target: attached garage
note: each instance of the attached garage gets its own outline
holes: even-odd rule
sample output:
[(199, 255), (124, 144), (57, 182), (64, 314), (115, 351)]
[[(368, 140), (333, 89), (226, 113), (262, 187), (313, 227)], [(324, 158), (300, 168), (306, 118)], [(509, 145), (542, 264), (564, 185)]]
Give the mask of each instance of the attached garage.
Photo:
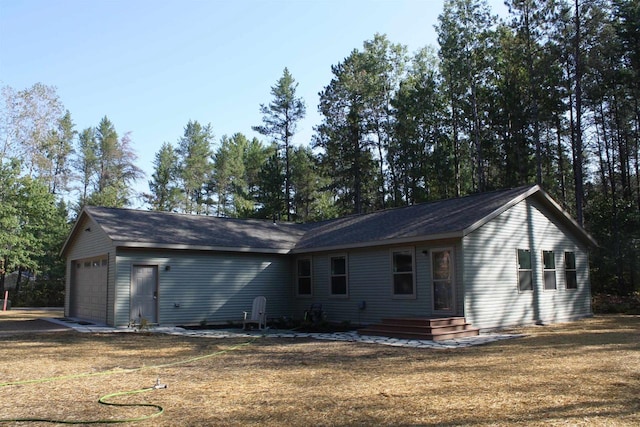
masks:
[(85, 216), (79, 219), (73, 232), (69, 239), (73, 239), (75, 245), (62, 251), (67, 260), (66, 267), (65, 302), (65, 315), (71, 317), (85, 320), (100, 324), (109, 324), (113, 317), (113, 309), (108, 303), (114, 299), (113, 268), (115, 264), (114, 248), (111, 240), (96, 222)]
[(71, 292), (69, 304), (69, 316), (90, 320), (101, 323), (106, 323), (107, 319), (107, 305), (106, 307), (108, 272), (108, 255), (101, 256), (76, 260), (72, 262)]
[(197, 324), (202, 322), (226, 324), (230, 320), (241, 320), (243, 310), (250, 309), (254, 296), (263, 295), (269, 300), (269, 317), (291, 316), (291, 260), (288, 253), (306, 229), (306, 225), (276, 223), (272, 221), (224, 219), (215, 217), (85, 206), (61, 252), (67, 260), (65, 315), (99, 324), (121, 327), (133, 324), (160, 324), (164, 325)]

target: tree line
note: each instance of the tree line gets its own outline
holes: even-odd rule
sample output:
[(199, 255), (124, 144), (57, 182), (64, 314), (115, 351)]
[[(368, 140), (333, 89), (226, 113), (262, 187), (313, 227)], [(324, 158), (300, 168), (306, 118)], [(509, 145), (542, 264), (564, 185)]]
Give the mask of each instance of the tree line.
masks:
[[(315, 126), (312, 140), (302, 145), (293, 144), (297, 123), (305, 116), (307, 105), (296, 93), (297, 83), (287, 68), (271, 88), (271, 101), (258, 107), (263, 119), (252, 128), (265, 139), (249, 138), (240, 132), (215, 140), (212, 125), (189, 120), (176, 142), (165, 142), (155, 155), (149, 191), (142, 195), (150, 209), (230, 217), (254, 217), (306, 222), (538, 182), (601, 243), (592, 253), (592, 282), (595, 291), (626, 294), (637, 290), (640, 267), (640, 175), (639, 171), (640, 107), (640, 4), (635, 0), (507, 0), (508, 15), (499, 20), (484, 0), (446, 0), (437, 24), (438, 47), (427, 46), (414, 52), (378, 33), (331, 68), (332, 78), (319, 94), (320, 123)], [(63, 109), (52, 88), (38, 84), (21, 92), (4, 89), (2, 175), (41, 183), (58, 211), (63, 212), (60, 200), (74, 200), (68, 209), (76, 212), (84, 205), (128, 206), (134, 196), (133, 183), (142, 178), (128, 133), (120, 137), (107, 116), (95, 127), (76, 132), (69, 113)], [(14, 255), (7, 237), (0, 237), (0, 252), (6, 266), (34, 269)], [(2, 213), (0, 221), (16, 217)]]

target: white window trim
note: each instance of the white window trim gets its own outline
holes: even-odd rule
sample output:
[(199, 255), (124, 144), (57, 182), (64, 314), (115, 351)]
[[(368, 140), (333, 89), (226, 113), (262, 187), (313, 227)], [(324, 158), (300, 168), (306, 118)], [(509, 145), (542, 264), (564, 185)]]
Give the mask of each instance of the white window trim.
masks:
[[(431, 307), (434, 313), (439, 314), (452, 314), (456, 312), (458, 308), (457, 303), (457, 294), (456, 271), (456, 256), (455, 247), (451, 246), (446, 247), (430, 248), (429, 251), (429, 257), (430, 271), (431, 269), (429, 286), (431, 294)], [(449, 310), (436, 310), (435, 305), (434, 277), (433, 252), (449, 251), (451, 256), (450, 262), (452, 294), (452, 308)]]
[[(548, 250), (544, 249), (541, 251), (542, 261), (542, 288), (543, 292), (556, 292), (558, 289), (558, 281), (556, 257), (556, 250)], [(555, 288), (546, 288), (546, 282), (545, 273), (554, 271), (555, 283)], [(553, 255), (554, 269), (547, 269), (545, 265), (545, 260), (544, 253), (547, 252), (551, 252)]]
[[(390, 285), (391, 285), (390, 290), (392, 299), (416, 299), (417, 297), (416, 265), (415, 247), (397, 247), (389, 249), (390, 271), (391, 276)], [(395, 294), (395, 290), (394, 281), (396, 273), (394, 271), (394, 253), (399, 252), (407, 252), (407, 251), (411, 253), (412, 259), (412, 280), (413, 292), (410, 294)], [(404, 272), (405, 274), (408, 272)]]
[[(516, 258), (515, 256), (516, 272), (516, 286), (518, 293), (533, 293), (535, 289), (535, 284), (533, 272), (533, 253), (530, 249), (519, 247), (515, 249)], [(532, 289), (521, 289), (520, 284), (520, 271), (528, 271), (531, 273), (531, 277)], [(519, 262), (519, 250), (529, 251), (531, 268), (527, 269), (521, 269)]]
[[(578, 283), (578, 264), (576, 252), (575, 250), (564, 250), (563, 253), (563, 266), (565, 274), (564, 275), (564, 290), (571, 292), (577, 291), (579, 287)], [(576, 288), (570, 288), (567, 286), (568, 284), (566, 277), (567, 277), (567, 272), (571, 271), (575, 272), (576, 280)], [(567, 269), (566, 264), (566, 253), (572, 253), (574, 258), (574, 269)]]
[[(347, 253), (337, 253), (329, 255), (328, 260), (328, 288), (330, 298), (348, 298), (350, 293), (349, 284), (349, 259)], [(331, 271), (332, 267), (332, 259), (335, 258), (342, 258), (342, 256), (345, 260), (345, 272), (346, 294), (334, 294), (332, 291), (332, 279), (334, 276)], [(338, 275), (334, 277), (339, 277), (342, 275)]]
[[(295, 265), (295, 293), (296, 297), (303, 298), (312, 298), (314, 293), (313, 278), (313, 259), (310, 255), (296, 258)], [(300, 276), (298, 269), (298, 262), (305, 259), (310, 261), (310, 276)], [(301, 277), (304, 278), (309, 277), (310, 281), (310, 294), (299, 294), (299, 280)]]

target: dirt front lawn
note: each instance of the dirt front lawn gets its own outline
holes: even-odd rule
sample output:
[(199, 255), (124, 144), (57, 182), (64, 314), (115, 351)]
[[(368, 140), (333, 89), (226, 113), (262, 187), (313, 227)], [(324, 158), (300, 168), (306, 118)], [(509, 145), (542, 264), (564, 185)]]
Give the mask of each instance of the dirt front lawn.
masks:
[[(159, 381), (168, 388), (110, 398), (112, 402), (156, 404), (165, 411), (157, 417), (135, 424), (153, 426), (260, 425), (474, 425), (581, 425), (640, 426), (640, 316), (603, 316), (572, 323), (517, 330), (526, 337), (475, 347), (451, 350), (415, 349), (357, 343), (296, 339), (258, 338), (254, 340), (199, 338), (142, 333), (82, 334), (71, 331), (2, 337), (2, 362), (0, 366), (0, 413), (2, 419), (37, 418), (59, 420), (106, 420), (139, 418), (159, 413), (159, 408), (148, 406), (116, 407), (97, 404), (99, 397), (116, 392), (149, 388)], [(52, 425), (35, 422), (28, 425)]]
[(68, 330), (67, 328), (43, 319), (44, 318), (59, 318), (63, 316), (62, 310), (48, 309), (11, 309), (13, 310), (0, 311), (0, 338), (9, 335), (22, 334), (26, 332), (56, 332)]

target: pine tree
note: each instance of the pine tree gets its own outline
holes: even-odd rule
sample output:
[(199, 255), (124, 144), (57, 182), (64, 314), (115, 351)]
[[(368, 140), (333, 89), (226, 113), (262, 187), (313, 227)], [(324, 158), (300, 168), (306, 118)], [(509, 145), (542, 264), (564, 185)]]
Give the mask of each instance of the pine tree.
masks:
[(268, 106), (261, 103), (260, 110), (263, 115), (263, 125), (253, 127), (254, 130), (266, 136), (271, 137), (276, 144), (280, 153), (276, 159), (283, 164), (284, 192), (284, 202), (287, 221), (291, 221), (291, 197), (291, 157), (292, 140), (296, 130), (297, 122), (306, 116), (306, 108), (303, 100), (296, 95), (297, 84), (286, 67), (282, 76), (270, 90), (274, 98)]
[(377, 196), (380, 187), (375, 160), (372, 151), (375, 144), (370, 137), (370, 119), (372, 101), (375, 94), (375, 76), (366, 72), (371, 58), (355, 49), (344, 61), (331, 68), (334, 76), (330, 83), (320, 94), (319, 110), (323, 116), (323, 121), (316, 129), (316, 135), (313, 146), (322, 150), (321, 165), (332, 179), (330, 187), (340, 204), (342, 213), (361, 213), (375, 209), (381, 205)]
[[(442, 14), (438, 18), (439, 24), (437, 28), (442, 69), (451, 115), (452, 137), (454, 149), (454, 158), (456, 189), (457, 195), (470, 190), (485, 191), (487, 184), (485, 151), (491, 140), (483, 134), (486, 107), (489, 102), (485, 95), (491, 92), (484, 85), (489, 80), (490, 66), (488, 62), (490, 45), (494, 42), (494, 31), (495, 19), (491, 14), (486, 0), (446, 0)], [(474, 171), (468, 179), (464, 176), (465, 170)], [(464, 165), (468, 152), (471, 162)]]
[(84, 205), (90, 205), (114, 207), (124, 207), (129, 205), (134, 194), (132, 185), (139, 179), (144, 176), (143, 172), (136, 164), (137, 157), (131, 146), (130, 137), (128, 133), (120, 139), (112, 122), (105, 115), (97, 128), (88, 128), (80, 133), (78, 155), (73, 167), (80, 173), (80, 194), (77, 208), (81, 209)]
[(156, 154), (154, 160), (154, 172), (150, 181), (148, 182), (151, 193), (144, 197), (153, 210), (173, 212), (178, 211), (180, 204), (180, 190), (177, 186), (178, 182), (178, 157), (175, 149), (171, 143), (164, 143), (161, 148)]
[(179, 173), (183, 198), (182, 212), (188, 213), (205, 214), (210, 201), (206, 190), (213, 168), (211, 144), (213, 140), (213, 136), (210, 124), (203, 126), (197, 121), (190, 120), (185, 127), (183, 137), (179, 140), (177, 151), (179, 158)]
[(394, 198), (397, 205), (418, 203), (435, 198), (441, 198), (454, 194), (453, 179), (451, 160), (453, 153), (446, 137), (446, 119), (445, 101), (440, 90), (440, 79), (437, 67), (437, 59), (431, 49), (424, 48), (416, 53), (409, 68), (407, 77), (401, 82), (399, 90), (392, 102), (395, 112), (395, 119), (389, 152), (389, 163), (395, 165), (394, 183), (393, 187), (397, 194)]

